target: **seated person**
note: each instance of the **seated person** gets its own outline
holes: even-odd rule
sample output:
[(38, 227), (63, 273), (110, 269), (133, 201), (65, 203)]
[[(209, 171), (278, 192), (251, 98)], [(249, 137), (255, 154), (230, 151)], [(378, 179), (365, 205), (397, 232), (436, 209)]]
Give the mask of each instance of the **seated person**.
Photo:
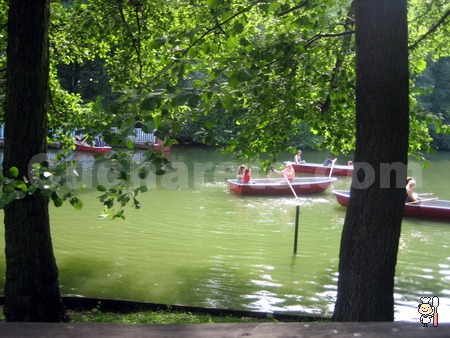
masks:
[(302, 151), (299, 149), (298, 148), (296, 155), (294, 157), (294, 162), (297, 164), (301, 164), (305, 163), (305, 161), (301, 159)]
[(240, 180), (242, 179), (242, 175), (244, 174), (246, 167), (245, 165), (240, 165), (238, 168), (236, 175), (236, 179)]
[(282, 171), (274, 170), (275, 172), (279, 174), (283, 174), (289, 181), (293, 181), (295, 178), (295, 171), (290, 163), (287, 163)]
[(251, 169), (247, 168), (244, 171), (244, 172), (241, 179), (242, 181), (242, 183), (249, 183), (251, 180)]
[(100, 136), (96, 138), (94, 144), (94, 146), (100, 147), (104, 147), (105, 145), (104, 140), (103, 142), (102, 136), (101, 138)]
[(333, 160), (332, 159), (331, 155), (329, 155), (326, 159), (323, 164), (323, 166), (327, 166), (331, 165)]
[(407, 194), (406, 201), (407, 203), (416, 202), (420, 201), (420, 198), (419, 198), (417, 193), (415, 192), (414, 191), (416, 185), (416, 181), (412, 178), (410, 177), (407, 178), (406, 193)]

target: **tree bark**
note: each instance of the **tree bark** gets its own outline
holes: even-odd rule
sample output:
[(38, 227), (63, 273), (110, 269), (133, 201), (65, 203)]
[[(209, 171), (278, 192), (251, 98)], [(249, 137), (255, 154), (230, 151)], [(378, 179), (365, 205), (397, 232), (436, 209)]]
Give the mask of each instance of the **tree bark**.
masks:
[[(350, 204), (345, 219), (340, 248), (339, 276), (336, 302), (333, 321), (392, 321), (394, 317), (394, 303), (393, 298), (395, 269), (405, 196), (405, 187), (409, 126), (409, 81), (408, 65), (406, 0), (355, 0), (356, 44), (356, 120), (357, 126), (355, 160), (355, 168), (352, 183)], [(396, 164), (397, 168), (393, 171), (385, 170), (387, 166)]]
[[(19, 170), (19, 178), (28, 177), (28, 169), (34, 155), (46, 153), (46, 114), (49, 85), (49, 53), (48, 36), (49, 14), (49, 0), (13, 0), (9, 2), (8, 25), (6, 110), (5, 119), (5, 144), (3, 168), (5, 176), (9, 176), (9, 168), (16, 166)], [(5, 243), (6, 265), (5, 298), (4, 313), (7, 321), (17, 321), (58, 322), (67, 320), (58, 285), (58, 272), (53, 252), (50, 229), (48, 198), (38, 193), (20, 200), (16, 200), (5, 207)]]

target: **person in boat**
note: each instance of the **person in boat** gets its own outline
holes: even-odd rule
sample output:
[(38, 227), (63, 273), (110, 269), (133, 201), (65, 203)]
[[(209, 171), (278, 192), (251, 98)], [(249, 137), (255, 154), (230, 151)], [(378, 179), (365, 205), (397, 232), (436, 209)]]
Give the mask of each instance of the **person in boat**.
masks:
[(323, 164), (323, 166), (328, 166), (332, 164), (333, 160), (330, 154), (325, 160)]
[(306, 162), (301, 158), (302, 152), (300, 149), (299, 149), (298, 148), (296, 155), (294, 156), (294, 160), (295, 164), (302, 164)]
[(244, 172), (241, 179), (242, 183), (250, 183), (251, 179), (251, 170), (250, 168), (246, 168), (244, 171)]
[(95, 139), (94, 146), (99, 147), (104, 147), (105, 145), (105, 143), (101, 136), (99, 136)]
[(287, 163), (284, 169), (280, 171), (278, 170), (274, 170), (277, 174), (281, 174), (285, 176), (289, 181), (293, 181), (295, 178), (295, 171), (291, 163)]
[(406, 188), (406, 202), (408, 203), (421, 201), (417, 193), (414, 191), (416, 186), (416, 181), (411, 177), (409, 177), (405, 180), (407, 181)]
[(246, 166), (242, 164), (242, 165), (239, 166), (236, 174), (236, 179), (238, 180), (242, 180), (242, 177), (246, 169)]

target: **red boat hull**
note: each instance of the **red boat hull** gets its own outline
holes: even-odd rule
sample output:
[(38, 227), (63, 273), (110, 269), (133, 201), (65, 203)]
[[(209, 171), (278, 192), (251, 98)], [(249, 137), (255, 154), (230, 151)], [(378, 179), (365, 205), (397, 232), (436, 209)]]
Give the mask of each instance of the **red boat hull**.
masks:
[[(404, 211), (404, 216), (409, 217), (420, 218), (432, 220), (436, 220), (450, 222), (450, 201), (445, 200), (431, 199), (424, 199), (419, 203), (409, 204), (405, 204)], [(333, 192), (339, 204), (346, 207), (349, 205), (350, 195), (349, 191), (342, 191), (338, 190)]]
[(135, 143), (135, 148), (138, 149), (149, 149), (152, 147), (156, 152), (160, 151), (163, 146), (162, 152), (164, 153), (166, 153), (170, 152), (170, 147), (166, 146), (164, 146), (160, 143), (153, 143), (149, 144), (148, 142), (142, 143)]
[(245, 195), (293, 195), (292, 188), (297, 195), (319, 193), (324, 191), (329, 188), (336, 178), (320, 177), (312, 177), (310, 178), (304, 177), (302, 178), (297, 178), (289, 185), (285, 179), (255, 179), (248, 183), (243, 183), (235, 179), (228, 180), (230, 190), (236, 194)]
[(75, 145), (77, 150), (80, 151), (96, 153), (107, 153), (111, 151), (111, 147), (110, 146), (106, 146), (100, 147), (91, 146), (85, 143), (80, 143), (76, 142)]
[[(303, 164), (291, 164), (296, 172), (313, 174), (317, 176), (329, 176), (330, 171), (332, 166), (324, 166), (320, 164), (312, 163), (305, 163)], [(336, 165), (336, 163), (333, 167), (332, 176), (352, 176), (353, 172), (353, 166), (343, 165)]]

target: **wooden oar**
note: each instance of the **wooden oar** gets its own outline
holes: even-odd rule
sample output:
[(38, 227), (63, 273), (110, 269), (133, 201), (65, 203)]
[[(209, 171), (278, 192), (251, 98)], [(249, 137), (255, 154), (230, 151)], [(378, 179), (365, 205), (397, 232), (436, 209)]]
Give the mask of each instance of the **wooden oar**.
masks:
[(423, 202), (434, 200), (436, 200), (439, 198), (430, 198), (426, 199), (423, 199), (411, 202), (407, 202), (405, 203), (406, 205), (409, 204), (417, 204)]
[(432, 304), (434, 308), (433, 321), (433, 326), (436, 327), (438, 326), (438, 315), (437, 308), (439, 305), (439, 298), (437, 297), (433, 297), (432, 300)]
[(296, 199), (298, 199), (298, 197), (289, 180), (284, 172), (282, 172), (283, 175), (292, 191)]
[(85, 139), (80, 142), (82, 144), (80, 145), (85, 145), (87, 140), (89, 137), (88, 135)]
[(418, 193), (419, 196), (429, 196), (433, 195), (433, 193)]
[(335, 162), (336, 162), (337, 158), (336, 158), (332, 160), (331, 169), (330, 167), (329, 177), (331, 177)]

